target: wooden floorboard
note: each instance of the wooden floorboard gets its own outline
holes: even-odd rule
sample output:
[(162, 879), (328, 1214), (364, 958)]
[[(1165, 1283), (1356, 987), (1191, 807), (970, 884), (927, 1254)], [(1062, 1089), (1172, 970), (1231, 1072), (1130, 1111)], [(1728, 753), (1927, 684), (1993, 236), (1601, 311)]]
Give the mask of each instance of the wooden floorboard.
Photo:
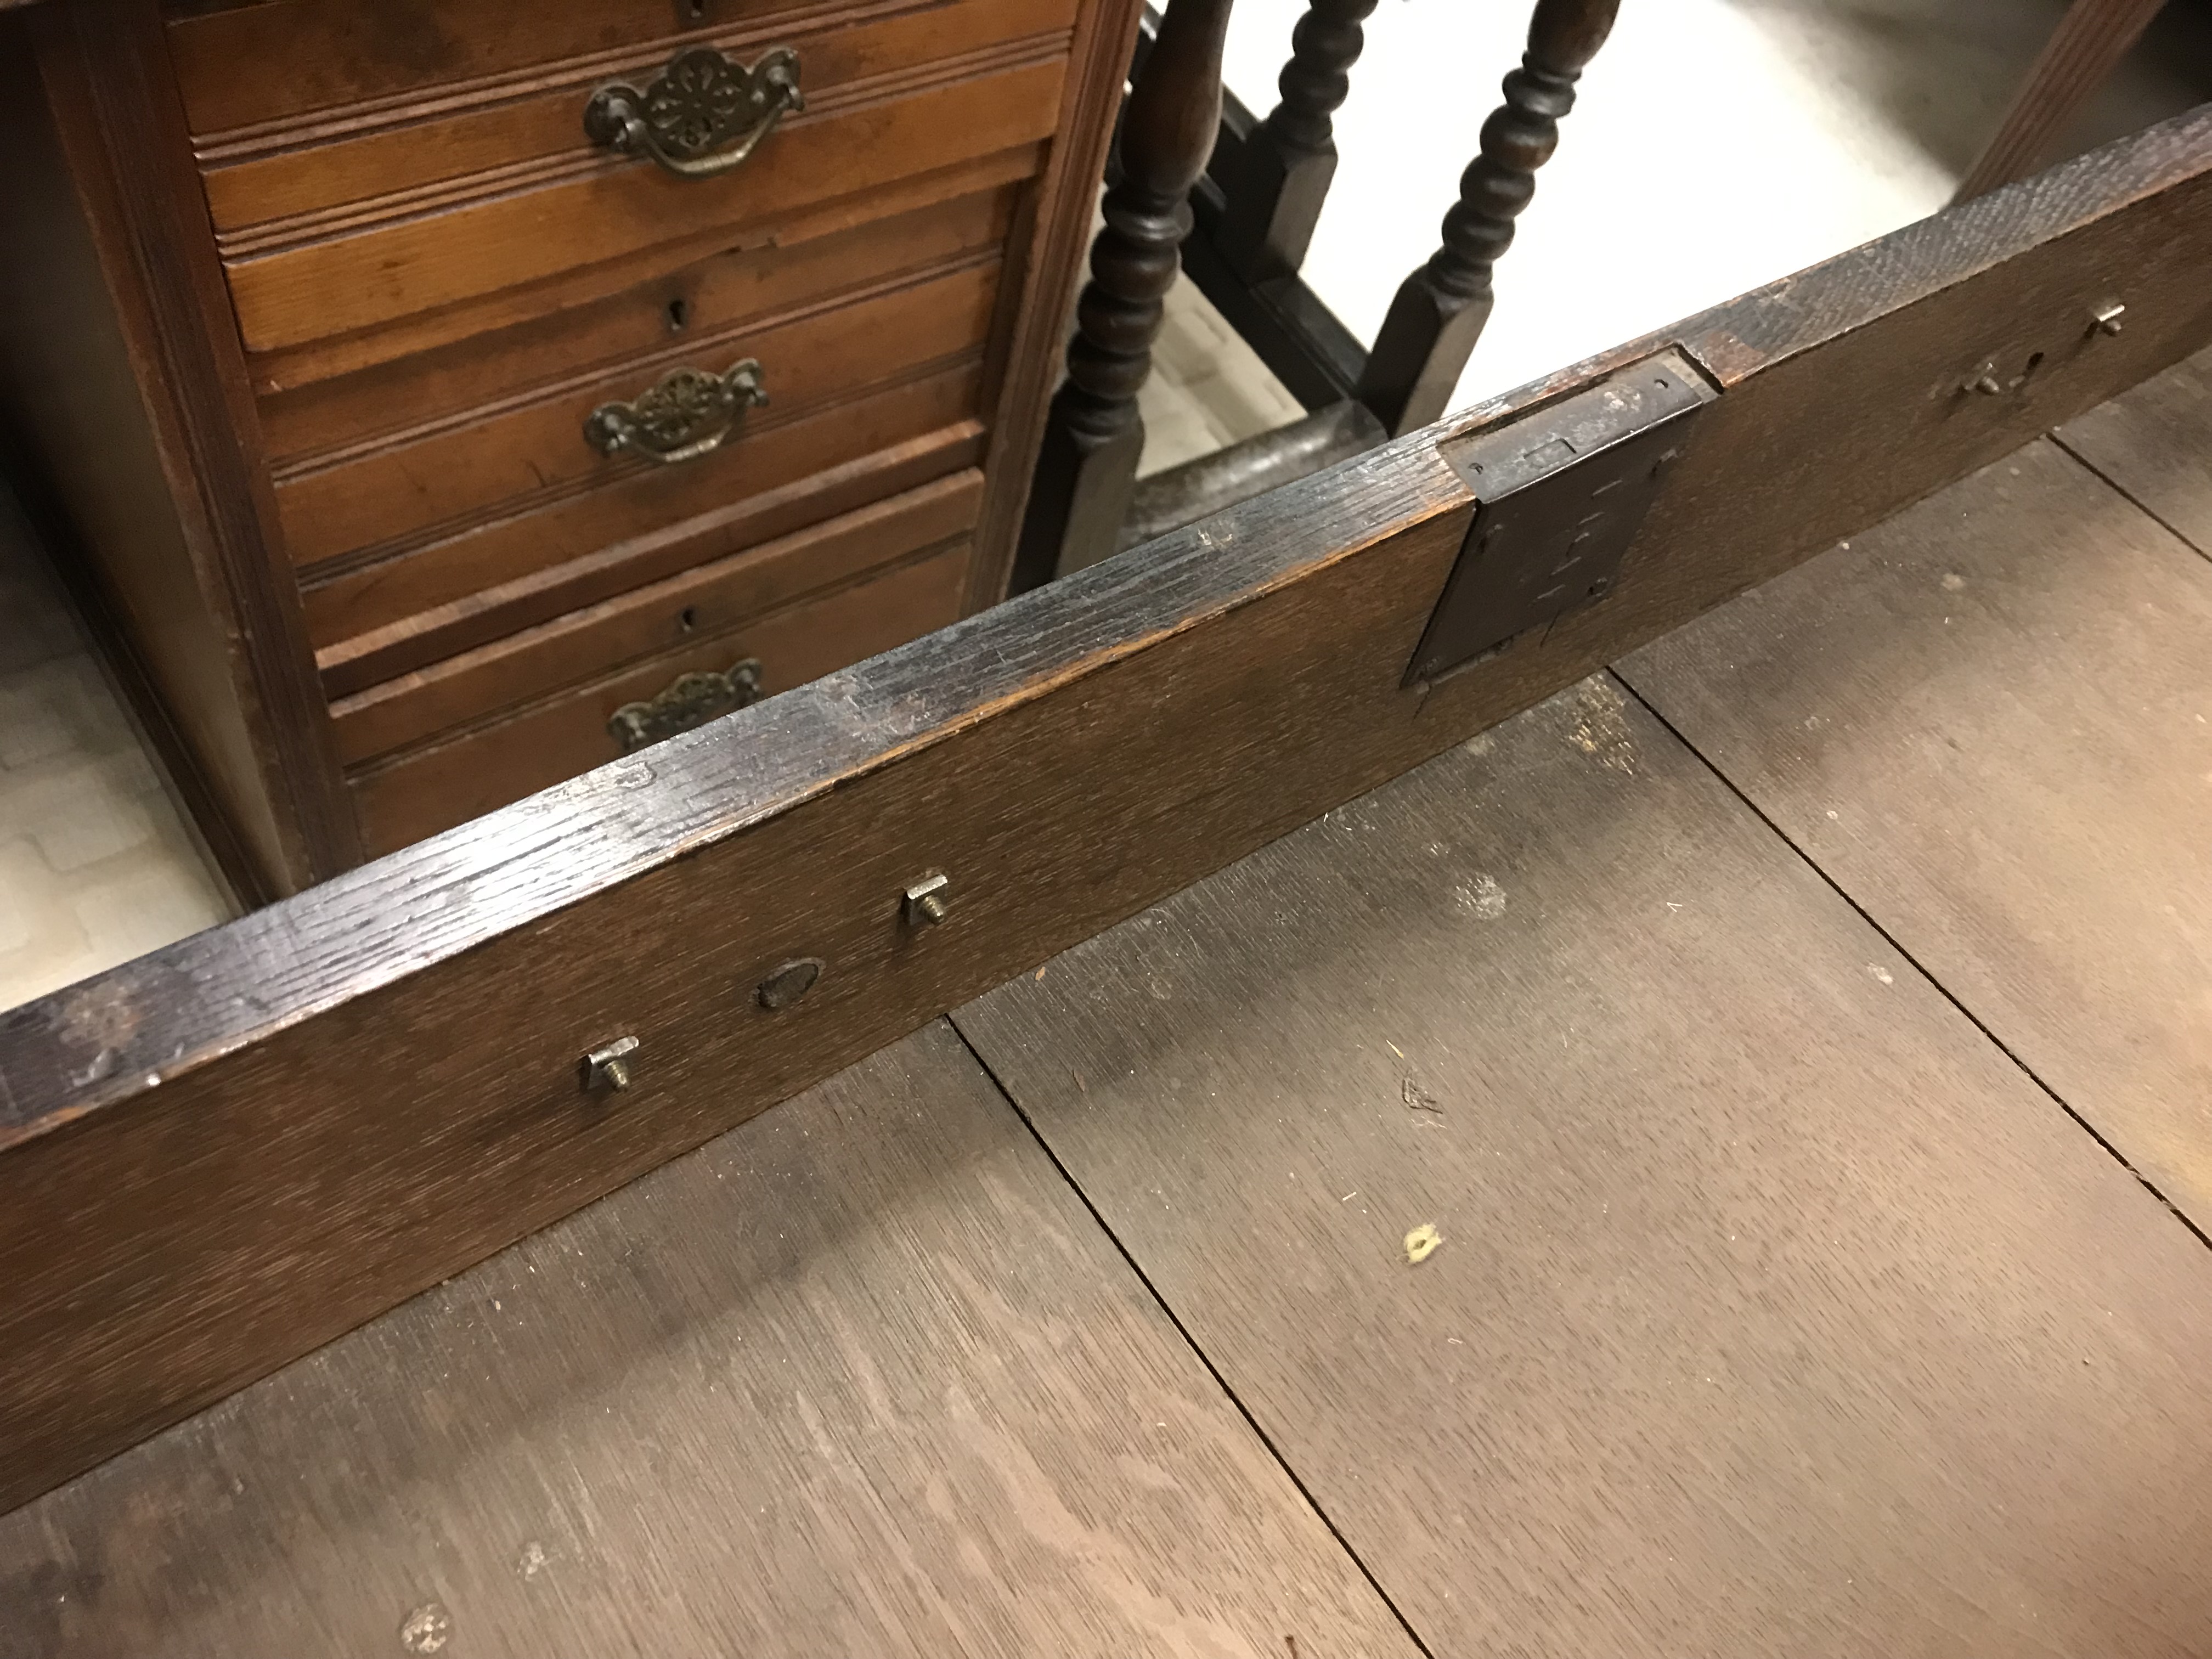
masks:
[(0, 1654), (184, 1658), (194, 1655), (764, 1656), (833, 1657), (1285, 1656), (1415, 1656), (1401, 1629), (942, 1022), (0, 1521)]
[(2200, 551), (2212, 556), (2212, 350), (2202, 352), (2058, 428), (2062, 443)]
[[(1598, 678), (1232, 866), (957, 1012), (956, 1021), (1431, 1654), (2202, 1654), (2212, 1647), (2212, 1254), (1613, 680)], [(1424, 1225), (1443, 1242), (1415, 1266), (1404, 1241)]]
[(1626, 659), (1623, 676), (2006, 1046), (2197, 1223), (2212, 1231), (2212, 567), (2057, 446), (2040, 442)]

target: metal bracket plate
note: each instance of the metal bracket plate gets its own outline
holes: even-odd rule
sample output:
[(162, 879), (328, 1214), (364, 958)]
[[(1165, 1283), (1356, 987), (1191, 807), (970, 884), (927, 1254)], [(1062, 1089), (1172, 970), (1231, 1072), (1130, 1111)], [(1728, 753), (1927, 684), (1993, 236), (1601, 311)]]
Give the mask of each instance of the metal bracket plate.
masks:
[(1684, 448), (1698, 410), (1720, 396), (1679, 354), (1669, 349), (1505, 426), (1441, 444), (1438, 452), (1477, 495), (1478, 510), (1407, 675), (1406, 684), (1434, 679), (1490, 655), (1514, 638), (1607, 594), (1665, 471)]

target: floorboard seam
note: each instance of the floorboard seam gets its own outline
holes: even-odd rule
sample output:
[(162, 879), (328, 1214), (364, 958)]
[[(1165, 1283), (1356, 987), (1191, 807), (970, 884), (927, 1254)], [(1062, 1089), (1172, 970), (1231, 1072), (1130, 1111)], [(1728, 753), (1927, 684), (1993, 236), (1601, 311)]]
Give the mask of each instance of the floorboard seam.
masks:
[(2212, 562), (2212, 551), (2202, 547), (2104, 471), (2066, 440), (2063, 429), (2054, 429), (2048, 434), (2053, 446), (2176, 539), (2187, 550)]
[(1008, 1086), (962, 1028), (955, 1013), (945, 1015), (946, 1024), (1008, 1105), (1176, 1331), (1295, 1488), (1395, 1619), (1423, 1659), (1435, 1659), (1432, 1651), (1322, 1505), (1279, 1447), (1235, 1391), (1081, 1185), (1069, 1170)]
[(1618, 665), (1605, 671), (1776, 837), (1910, 964), (1911, 968), (2152, 1196), (2203, 1245), (2212, 1249), (2212, 1237), (2138, 1169), (2084, 1115), (2075, 1108), (1909, 950), (1633, 684)]

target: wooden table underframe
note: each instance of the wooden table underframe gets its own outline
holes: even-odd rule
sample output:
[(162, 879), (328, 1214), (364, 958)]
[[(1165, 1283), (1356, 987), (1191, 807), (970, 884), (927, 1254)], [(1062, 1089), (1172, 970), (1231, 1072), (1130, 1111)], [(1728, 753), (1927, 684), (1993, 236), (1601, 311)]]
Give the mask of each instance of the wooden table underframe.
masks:
[[(214, 1042), (171, 1081), (75, 1085), (81, 1112), (9, 1152), (10, 1215), (27, 1235), (67, 1154), (143, 1148), (107, 1167), (143, 1207), (161, 1158), (193, 1149), (204, 1212), (224, 1181), (311, 1169), (345, 1128), (335, 1103), (248, 1170), (210, 1161), (209, 1131), (325, 1051), (362, 1066), (365, 1042), (397, 1062), (374, 1081), (392, 1127), (418, 1136), (410, 1170), (362, 1156), (348, 1172), (383, 1211), (336, 1211), (319, 1247), (295, 1224), (289, 1319), (257, 1310), (277, 1222), (246, 1216), (224, 1271), (159, 1260), (160, 1217), (80, 1244), (110, 1295), (131, 1281), (184, 1299), (105, 1326), (106, 1344), (51, 1349), (32, 1407), (74, 1386), (77, 1437), (16, 1438), (31, 1489), (388, 1304), (396, 1273), (473, 1269), (0, 1522), (15, 1572), (1, 1629), (31, 1652), (332, 1647), (602, 1652), (623, 1644), (781, 1636), (787, 1651), (2200, 1650), (2212, 1628), (2203, 1382), (2212, 1316), (2187, 1115), (2154, 1109), (2200, 1073), (2183, 1000), (2209, 849), (2189, 840), (2212, 568), (2190, 539), (2202, 449), (2130, 440), (2212, 421), (2187, 362), (2118, 403), (2106, 398), (2203, 341), (2206, 319), (2161, 290), (2158, 251), (2204, 216), (2172, 159), (2203, 143), (2187, 122), (2133, 153), (2164, 167), (2056, 234), (1864, 301), (1854, 326), (1804, 278), (1672, 337), (1716, 371), (1741, 451), (1705, 448), (1661, 501), (1603, 629), (1595, 610), (1498, 665), (1402, 693), (1399, 673), (1465, 521), (1464, 502), (1409, 441), (1291, 502), (1318, 550), (1304, 562), (1257, 505), (1031, 606), (1033, 690), (972, 688), (963, 707), (930, 703), (895, 659), (740, 718), (818, 763), (862, 708), (894, 755), (791, 805), (732, 809), (726, 741), (434, 842), (478, 931), (435, 933), (409, 973), (275, 1027)], [(1018, 857), (1067, 858), (1028, 821), (992, 827), (978, 858), (1015, 860), (1000, 895), (950, 857), (975, 943), (930, 961), (824, 951), (862, 985), (799, 1027), (763, 1019), (664, 1062), (684, 1011), (647, 1030), (639, 1092), (612, 1113), (538, 1128), (398, 999), (438, 974), (455, 1017), (490, 1027), (511, 1065), (528, 1021), (501, 1024), (496, 979), (560, 955), (621, 901), (653, 919), (789, 842), (781, 908), (741, 882), (672, 966), (740, 981), (884, 872), (836, 866), (835, 811), (949, 811), (931, 757), (1032, 773), (1061, 817), (1088, 814), (1087, 860), (1024, 887)], [(1744, 458), (1788, 456), (1792, 401), (1928, 380), (2002, 297), (2068, 312), (2068, 284), (2128, 270), (2131, 356), (2060, 363), (2018, 402), (1878, 471), (1838, 468), (1847, 427), (1797, 474), (1747, 492)], [(6, 1053), (18, 1103), (100, 1010), (139, 1007), (148, 1043), (173, 1043), (182, 1007), (131, 1002), (229, 948), (302, 952), (287, 994), (304, 994), (316, 966), (301, 910), (265, 914), (15, 1018)], [(723, 825), (549, 902), (558, 813), (623, 797)], [(887, 1024), (955, 1007), (939, 1026), (505, 1253), (482, 1259), (526, 1227), (746, 1116)], [(2114, 1049), (2095, 1006), (2049, 1016), (2052, 975), (2086, 965), (2098, 983), (2131, 968), (2176, 1012)], [(210, 1309), (231, 1314), (223, 1342), (179, 1349), (153, 1396), (124, 1389), (114, 1343)], [(1644, 653), (1585, 678), (1628, 644), (1838, 540), (1838, 547)], [(2038, 734), (2071, 720), (2105, 769), (2026, 766)], [(1990, 916), (2034, 913), (2036, 950), (1949, 951)], [(1147, 782), (1150, 798), (1102, 802), (1103, 754)], [(1937, 752), (1944, 735), (1996, 757), (1987, 777)], [(1444, 1240), (1417, 1267), (1404, 1233), (1432, 1223)], [(366, 915), (367, 894), (326, 893), (323, 915)]]

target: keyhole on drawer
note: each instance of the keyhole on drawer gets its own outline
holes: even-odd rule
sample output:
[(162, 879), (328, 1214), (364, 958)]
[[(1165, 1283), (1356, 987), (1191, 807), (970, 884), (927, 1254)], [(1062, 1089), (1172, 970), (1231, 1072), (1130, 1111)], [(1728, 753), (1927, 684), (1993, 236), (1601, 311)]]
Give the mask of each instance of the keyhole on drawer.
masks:
[(697, 623), (696, 608), (690, 606), (684, 606), (679, 613), (678, 619), (681, 630), (688, 633), (696, 629)]
[(684, 8), (690, 20), (696, 21), (704, 18), (707, 12), (708, 0), (684, 0)]
[(685, 329), (689, 320), (688, 301), (680, 296), (671, 300), (665, 308), (668, 329), (672, 332)]

